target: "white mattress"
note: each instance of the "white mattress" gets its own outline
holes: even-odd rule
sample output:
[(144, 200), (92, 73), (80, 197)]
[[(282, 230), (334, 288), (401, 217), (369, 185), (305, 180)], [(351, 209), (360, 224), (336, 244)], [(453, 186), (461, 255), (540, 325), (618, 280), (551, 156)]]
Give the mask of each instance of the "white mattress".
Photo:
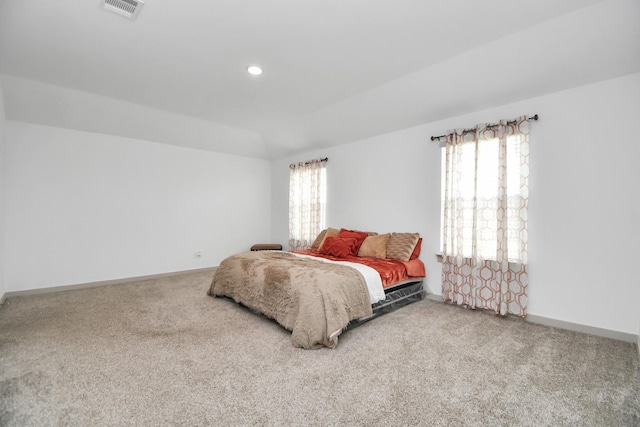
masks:
[(381, 301), (385, 299), (385, 295), (382, 283), (382, 280), (378, 272), (374, 269), (365, 265), (344, 261), (336, 261), (325, 259), (325, 258), (295, 253), (292, 254), (300, 257), (309, 258), (330, 263), (348, 266), (357, 270), (363, 277), (366, 283), (370, 298), (371, 304)]

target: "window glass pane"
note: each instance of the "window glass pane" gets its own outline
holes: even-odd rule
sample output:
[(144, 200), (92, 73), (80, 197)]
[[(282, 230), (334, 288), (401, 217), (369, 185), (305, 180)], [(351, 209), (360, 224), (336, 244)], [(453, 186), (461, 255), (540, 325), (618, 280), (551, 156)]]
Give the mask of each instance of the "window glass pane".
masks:
[(323, 163), (309, 162), (310, 163), (291, 168), (290, 173), (289, 204), (289, 240), (290, 250), (296, 250), (308, 248), (321, 230), (325, 227), (326, 205), (326, 169)]
[[(520, 165), (521, 160), (520, 153), (521, 136), (517, 135), (507, 138), (505, 164), (507, 173), (503, 178), (506, 182), (500, 183), (500, 144), (497, 138), (482, 140), (459, 144), (454, 148), (450, 148), (449, 165), (455, 172), (448, 177), (446, 173), (447, 159), (446, 147), (441, 149), (441, 225), (440, 250), (444, 249), (445, 227), (447, 227), (447, 249), (449, 253), (455, 253), (467, 257), (478, 256), (484, 259), (496, 259), (499, 235), (499, 215), (501, 206), (507, 208), (502, 211), (507, 219), (507, 249), (509, 261), (517, 261), (522, 248), (520, 227), (522, 223), (519, 217), (522, 213), (526, 195), (521, 194), (522, 187)], [(450, 217), (445, 224), (445, 191), (449, 191), (449, 200), (450, 208), (456, 211), (455, 219)], [(499, 199), (501, 184), (506, 191), (502, 199)], [(453, 181), (446, 187), (446, 178)]]

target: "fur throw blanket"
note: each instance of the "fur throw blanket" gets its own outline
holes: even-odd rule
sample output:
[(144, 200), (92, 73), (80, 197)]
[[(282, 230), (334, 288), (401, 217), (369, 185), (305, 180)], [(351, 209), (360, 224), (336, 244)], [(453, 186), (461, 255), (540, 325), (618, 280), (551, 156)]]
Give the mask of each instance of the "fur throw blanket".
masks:
[(217, 269), (208, 293), (212, 296), (225, 296), (273, 319), (292, 332), (292, 341), (295, 346), (309, 349), (323, 347), (334, 348), (338, 342), (338, 336), (351, 320), (371, 315), (372, 309), (366, 284), (361, 274), (351, 267), (296, 256), (287, 252), (271, 251), (256, 251), (234, 255), (224, 260)]

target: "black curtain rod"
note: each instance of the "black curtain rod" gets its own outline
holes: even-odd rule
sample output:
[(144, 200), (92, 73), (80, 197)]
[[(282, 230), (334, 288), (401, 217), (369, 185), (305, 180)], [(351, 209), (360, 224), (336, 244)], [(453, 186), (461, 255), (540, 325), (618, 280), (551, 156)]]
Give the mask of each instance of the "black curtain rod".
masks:
[(296, 167), (297, 166), (301, 164), (305, 166), (315, 162), (324, 162), (328, 161), (328, 158), (326, 156), (325, 158), (317, 159), (304, 162), (290, 164), (290, 168)]
[[(446, 135), (441, 135), (439, 136), (431, 136), (431, 141), (434, 141), (439, 140), (446, 137)], [(527, 117), (531, 120), (539, 120), (539, 116), (540, 115), (536, 114), (531, 117)], [(499, 125), (497, 124), (491, 124), (486, 126), (488, 128), (495, 127)], [(476, 129), (464, 129), (462, 133), (466, 133)], [(512, 121), (508, 121), (507, 124), (512, 124), (516, 123), (516, 119)]]

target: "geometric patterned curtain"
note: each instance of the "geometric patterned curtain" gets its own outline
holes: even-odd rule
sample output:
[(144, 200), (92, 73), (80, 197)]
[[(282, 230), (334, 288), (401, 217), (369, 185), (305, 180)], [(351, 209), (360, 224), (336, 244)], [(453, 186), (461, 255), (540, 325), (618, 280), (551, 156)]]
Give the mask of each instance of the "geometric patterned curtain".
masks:
[(529, 120), (525, 115), (513, 121), (501, 121), (496, 125), (479, 125), (473, 129), (452, 131), (446, 135), (445, 173), (443, 217), (443, 267), (442, 294), (444, 300), (469, 307), (492, 310), (502, 315), (513, 314), (524, 317), (526, 313), (528, 280), (527, 259), (527, 224), (529, 157)]
[(326, 206), (326, 171), (325, 164), (328, 159), (324, 158), (290, 165), (289, 204), (289, 251), (309, 249), (319, 233), (325, 228)]

